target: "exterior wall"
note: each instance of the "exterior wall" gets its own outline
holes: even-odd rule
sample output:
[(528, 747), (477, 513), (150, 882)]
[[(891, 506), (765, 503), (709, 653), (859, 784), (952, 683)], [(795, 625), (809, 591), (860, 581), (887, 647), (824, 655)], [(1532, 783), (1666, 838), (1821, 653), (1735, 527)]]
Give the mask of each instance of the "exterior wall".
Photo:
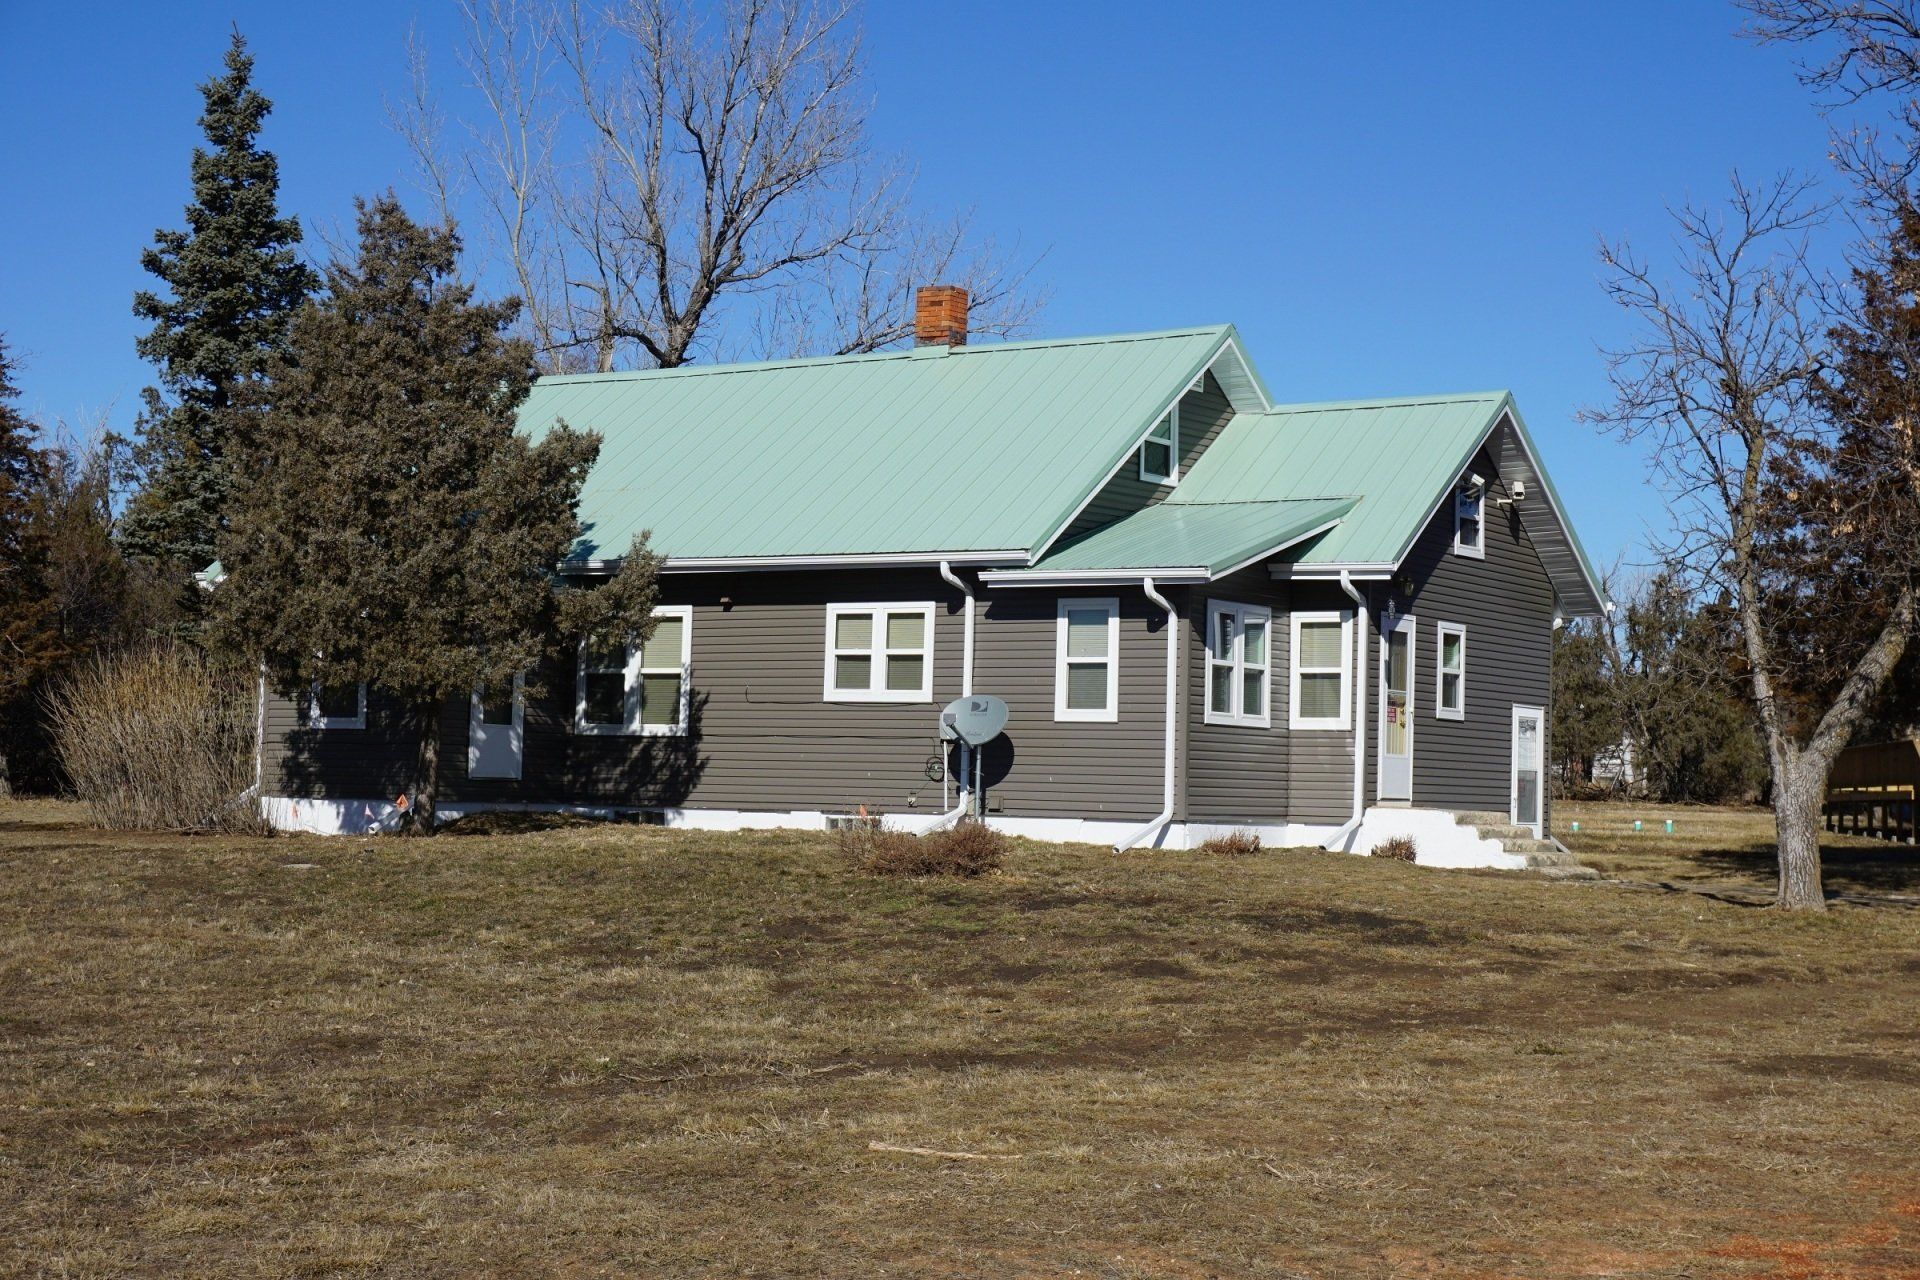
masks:
[[(467, 778), (468, 707), (462, 699), (443, 709), (441, 795), (446, 804), (546, 804), (699, 810), (844, 812), (862, 804), (887, 813), (933, 815), (942, 804), (942, 784), (926, 772), (943, 754), (936, 732), (938, 709), (960, 694), (964, 628), (963, 597), (932, 570), (666, 575), (660, 602), (692, 606), (690, 726), (686, 736), (591, 736), (573, 732), (574, 664), (570, 654), (537, 674), (525, 699), (521, 780)], [(1121, 604), (1118, 721), (1112, 724), (1053, 721), (1057, 593), (978, 590), (974, 690), (1005, 697), (1012, 711), (1006, 735), (987, 749), (984, 766), (989, 805), (1006, 817), (1071, 817), (1143, 822), (1159, 810), (1162, 791), (1165, 669), (1164, 616), (1137, 588), (1065, 593), (1117, 597)], [(390, 797), (405, 787), (415, 747), (390, 704), (373, 689), (367, 730), (303, 729), (294, 699), (269, 698), (265, 776), (268, 794), (337, 799)], [(925, 703), (829, 703), (823, 698), (827, 604), (934, 600), (933, 699)]]
[[(1172, 493), (1175, 486), (1144, 482), (1139, 477), (1137, 448), (1067, 529), (1060, 541), (1065, 544), (1127, 515), (1160, 502)], [(1203, 390), (1189, 393), (1180, 400), (1181, 475), (1188, 469), (1214, 441), (1235, 413), (1215, 377), (1208, 373)]]
[[(1184, 817), (1195, 822), (1284, 822), (1291, 814), (1286, 651), (1287, 583), (1274, 581), (1264, 562), (1211, 584), (1189, 588), (1186, 626), (1189, 630), (1186, 707), (1191, 731), (1186, 757), (1187, 805)], [(1207, 610), (1213, 601), (1265, 605), (1271, 610), (1271, 728), (1206, 724)]]
[[(1410, 595), (1395, 591), (1391, 598), (1399, 612), (1416, 617), (1412, 804), (1417, 807), (1508, 811), (1511, 791), (1512, 709), (1515, 704), (1541, 707), (1550, 721), (1553, 586), (1525, 530), (1519, 508), (1495, 506), (1494, 499), (1510, 495), (1497, 479), (1488, 485), (1484, 560), (1453, 555), (1453, 511), (1445, 502), (1415, 543), (1400, 572), (1414, 584)], [(1442, 622), (1461, 624), (1466, 630), (1466, 714), (1463, 721), (1437, 718), (1437, 625)], [(1371, 632), (1373, 690), (1370, 707), (1368, 796), (1376, 799), (1380, 714), (1380, 645), (1376, 627)], [(1471, 466), (1483, 476), (1496, 476), (1492, 460), (1482, 453)], [(1388, 584), (1372, 585), (1383, 609)]]

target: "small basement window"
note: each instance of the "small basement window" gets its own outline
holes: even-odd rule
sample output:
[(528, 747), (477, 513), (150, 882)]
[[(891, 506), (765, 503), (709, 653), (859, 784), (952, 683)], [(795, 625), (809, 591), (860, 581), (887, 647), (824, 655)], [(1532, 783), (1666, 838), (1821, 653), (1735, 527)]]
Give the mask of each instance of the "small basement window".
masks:
[(1462, 720), (1465, 714), (1466, 634), (1464, 626), (1442, 622), (1437, 628), (1436, 718)]
[(1270, 611), (1264, 606), (1213, 601), (1209, 603), (1208, 656), (1206, 667), (1206, 723), (1270, 726)]
[(828, 610), (824, 697), (826, 701), (931, 702), (934, 605), (930, 602), (907, 603), (830, 605)]
[(1291, 675), (1289, 728), (1301, 730), (1343, 730), (1349, 728), (1351, 696), (1349, 687), (1352, 645), (1350, 612), (1300, 612), (1291, 615)]
[(1118, 598), (1063, 598), (1058, 603), (1056, 653), (1056, 721), (1117, 721), (1117, 655), (1119, 640)]
[(590, 636), (581, 642), (576, 681), (576, 732), (606, 735), (677, 735), (685, 732), (688, 724), (691, 612), (689, 606), (660, 606), (654, 610), (655, 624), (652, 635), (643, 644), (635, 645), (620, 637)]
[(1139, 461), (1139, 477), (1143, 482), (1175, 484), (1178, 480), (1179, 430), (1177, 404), (1149, 431), (1140, 448)]
[(311, 690), (308, 714), (309, 727), (323, 730), (364, 729), (367, 725), (367, 687), (365, 683), (329, 683), (315, 682)]
[(1485, 558), (1483, 513), (1485, 490), (1481, 488), (1470, 491), (1457, 491), (1455, 498), (1455, 526), (1453, 550), (1456, 555), (1472, 558)]

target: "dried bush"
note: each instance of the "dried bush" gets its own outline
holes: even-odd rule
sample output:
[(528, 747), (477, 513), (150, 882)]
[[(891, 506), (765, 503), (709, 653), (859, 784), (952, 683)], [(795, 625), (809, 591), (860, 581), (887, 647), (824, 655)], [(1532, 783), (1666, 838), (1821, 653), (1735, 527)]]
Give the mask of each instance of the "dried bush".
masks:
[(1371, 852), (1374, 857), (1391, 859), (1411, 863), (1416, 862), (1416, 843), (1409, 837), (1401, 836), (1391, 838), (1375, 845)]
[(1262, 846), (1258, 835), (1251, 830), (1237, 829), (1226, 833), (1211, 836), (1199, 846), (1199, 851), (1212, 854), (1229, 855), (1246, 855), (1259, 852)]
[(1012, 844), (1008, 837), (977, 820), (965, 819), (951, 827), (920, 836), (886, 828), (878, 817), (864, 817), (839, 829), (839, 847), (861, 870), (874, 875), (972, 878), (998, 869)]
[(51, 691), (46, 700), (55, 746), (72, 788), (99, 826), (119, 829), (265, 831), (257, 802), (246, 792), (253, 785), (257, 709), (253, 677), (242, 668), (217, 662), (178, 642), (166, 642), (92, 658)]

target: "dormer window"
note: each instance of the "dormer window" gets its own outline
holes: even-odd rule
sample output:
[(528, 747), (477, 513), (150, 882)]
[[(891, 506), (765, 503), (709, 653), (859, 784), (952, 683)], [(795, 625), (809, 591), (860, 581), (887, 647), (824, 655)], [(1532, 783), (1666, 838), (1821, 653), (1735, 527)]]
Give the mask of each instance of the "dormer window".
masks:
[(1149, 431), (1140, 448), (1139, 475), (1142, 482), (1172, 484), (1177, 482), (1179, 443), (1178, 406), (1172, 409)]
[(1455, 493), (1455, 524), (1453, 550), (1456, 555), (1471, 558), (1485, 558), (1483, 513), (1485, 493), (1484, 485), (1464, 486)]

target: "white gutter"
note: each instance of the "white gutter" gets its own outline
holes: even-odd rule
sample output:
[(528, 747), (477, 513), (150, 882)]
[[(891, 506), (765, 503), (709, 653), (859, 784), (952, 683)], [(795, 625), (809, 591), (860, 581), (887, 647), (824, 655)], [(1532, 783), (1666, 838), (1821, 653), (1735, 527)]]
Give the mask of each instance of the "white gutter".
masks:
[(1141, 828), (1114, 845), (1115, 852), (1122, 852), (1159, 833), (1172, 819), (1175, 802), (1176, 768), (1176, 741), (1178, 698), (1178, 622), (1176, 608), (1156, 589), (1154, 577), (1148, 576), (1141, 581), (1147, 598), (1166, 611), (1166, 674), (1163, 805), (1160, 813)]
[(1356, 644), (1353, 706), (1354, 724), (1354, 769), (1352, 789), (1352, 816), (1324, 842), (1323, 847), (1330, 850), (1344, 841), (1350, 851), (1352, 836), (1364, 819), (1365, 803), (1364, 782), (1366, 750), (1367, 635), (1368, 611), (1366, 601), (1355, 587), (1348, 572), (1343, 570), (1339, 577), (1340, 586), (1355, 604)]
[[(973, 589), (953, 571), (949, 560), (941, 560), (938, 567), (941, 577), (963, 594), (965, 611), (963, 632), (962, 697), (972, 694), (975, 645), (975, 623), (976, 601)], [(969, 788), (970, 746), (963, 741), (960, 746), (961, 773), (957, 805), (934, 820), (926, 830), (936, 830), (958, 820), (966, 814), (973, 801)]]
[[(1025, 565), (1030, 557), (1024, 549), (996, 551), (867, 554), (863, 553), (777, 556), (663, 557), (660, 566), (661, 573), (724, 572), (769, 570), (933, 566), (943, 563), (968, 564)], [(558, 561), (556, 571), (563, 574), (612, 573), (623, 563), (623, 556)]]

